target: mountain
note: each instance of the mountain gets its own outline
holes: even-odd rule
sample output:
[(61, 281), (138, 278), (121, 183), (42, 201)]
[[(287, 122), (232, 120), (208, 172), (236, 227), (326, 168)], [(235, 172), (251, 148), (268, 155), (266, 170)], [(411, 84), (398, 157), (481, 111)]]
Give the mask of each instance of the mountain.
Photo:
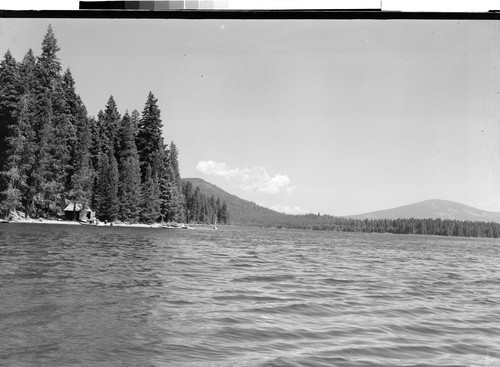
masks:
[(324, 230), (348, 232), (374, 232), (385, 233), (475, 237), (489, 237), (500, 238), (500, 213), (487, 212), (465, 205), (449, 201), (439, 200), (429, 200), (396, 208), (347, 217), (336, 217), (329, 215), (312, 214), (294, 215), (279, 213), (228, 193), (216, 186), (198, 178), (185, 178), (183, 183), (190, 182), (194, 188), (199, 187), (202, 194), (208, 197), (213, 196), (226, 204), (229, 215), (229, 224), (294, 229)]
[(360, 219), (387, 219), (410, 218), (420, 218), (418, 219), (435, 218), (468, 221), (495, 222), (500, 223), (500, 213), (484, 211), (470, 206), (450, 201), (433, 199), (385, 210), (376, 211), (357, 215), (349, 216), (349, 218)]
[(213, 196), (225, 202), (229, 213), (229, 223), (240, 224), (263, 224), (270, 223), (276, 220), (276, 217), (286, 216), (285, 214), (279, 213), (264, 207), (258, 205), (253, 202), (242, 199), (234, 195), (228, 193), (217, 186), (199, 178), (182, 178), (183, 183), (184, 182), (190, 181), (194, 188), (198, 186), (201, 192), (208, 197)]
[[(312, 214), (300, 215), (283, 214), (261, 206), (228, 193), (217, 186), (199, 178), (184, 178), (183, 181), (190, 181), (194, 187), (199, 186), (202, 193), (209, 197), (213, 195), (226, 203), (230, 217), (230, 222), (236, 224), (248, 224), (265, 226), (310, 227), (324, 220), (329, 220), (334, 217), (328, 215), (319, 217)], [(345, 217), (349, 219), (394, 219), (405, 218), (428, 219), (446, 219), (464, 221), (496, 222), (500, 224), (500, 213), (484, 211), (467, 205), (445, 200), (433, 199), (394, 208)]]

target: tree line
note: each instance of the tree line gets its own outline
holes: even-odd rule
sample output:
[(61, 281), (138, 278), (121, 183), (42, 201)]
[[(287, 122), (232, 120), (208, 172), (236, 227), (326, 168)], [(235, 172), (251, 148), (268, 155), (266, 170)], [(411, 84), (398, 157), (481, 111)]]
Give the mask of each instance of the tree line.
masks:
[(224, 219), (228, 214), (221, 211), (225, 204), (197, 196), (195, 208), (203, 207), (202, 213), (193, 209), (192, 197), (186, 197), (179, 173), (178, 150), (173, 141), (166, 145), (162, 135), (163, 126), (158, 102), (152, 92), (148, 94), (142, 113), (135, 110), (120, 116), (114, 97), (110, 96), (104, 109), (98, 112), (97, 118), (88, 116), (86, 108), (76, 91), (73, 77), (69, 68), (63, 73), (57, 53), (60, 48), (50, 25), (42, 42), (42, 54), (36, 57), (30, 48), (20, 63), (16, 61), (10, 51), (6, 52), (0, 66), (0, 210), (5, 217), (18, 209), (30, 217), (53, 217), (59, 213), (70, 203), (78, 203), (92, 208), (100, 220), (151, 223), (157, 221), (189, 221), (208, 222), (215, 211), (220, 222), (225, 223)]
[(182, 184), (183, 193), (186, 200), (186, 213), (188, 222), (207, 223), (229, 223), (230, 219), (226, 204), (223, 200), (222, 205), (219, 198), (215, 199), (214, 195), (208, 197), (200, 191), (200, 187), (196, 186), (193, 190), (192, 182), (187, 181)]
[(267, 227), (285, 228), (296, 229), (325, 230), (333, 231), (354, 232), (387, 233), (400, 234), (413, 234), (470, 237), (483, 237), (500, 238), (500, 224), (493, 222), (465, 221), (455, 220), (405, 218), (395, 219), (358, 219), (316, 214), (308, 214), (304, 215), (285, 215), (277, 216), (272, 220), (267, 220), (266, 223), (257, 221), (252, 224)]

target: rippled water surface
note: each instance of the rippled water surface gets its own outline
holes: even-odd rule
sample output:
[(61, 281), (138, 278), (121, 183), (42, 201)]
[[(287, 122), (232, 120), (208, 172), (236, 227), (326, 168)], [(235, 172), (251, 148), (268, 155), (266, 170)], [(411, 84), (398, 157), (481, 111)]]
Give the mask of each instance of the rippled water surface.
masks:
[(330, 232), (273, 230), (248, 228), (222, 228), (218, 230), (183, 230), (19, 224), (0, 224), (0, 364), (11, 366), (447, 366), (500, 366), (500, 240), (470, 239), (374, 234), (346, 234)]

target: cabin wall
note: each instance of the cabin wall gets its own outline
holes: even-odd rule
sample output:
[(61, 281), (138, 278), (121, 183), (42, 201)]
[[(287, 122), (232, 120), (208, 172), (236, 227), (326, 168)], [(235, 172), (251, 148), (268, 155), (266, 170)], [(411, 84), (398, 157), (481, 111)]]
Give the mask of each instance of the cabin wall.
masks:
[(65, 219), (71, 221), (74, 219), (78, 219), (80, 216), (81, 211), (75, 211), (75, 215), (76, 215), (74, 218), (74, 212), (72, 211), (65, 211)]

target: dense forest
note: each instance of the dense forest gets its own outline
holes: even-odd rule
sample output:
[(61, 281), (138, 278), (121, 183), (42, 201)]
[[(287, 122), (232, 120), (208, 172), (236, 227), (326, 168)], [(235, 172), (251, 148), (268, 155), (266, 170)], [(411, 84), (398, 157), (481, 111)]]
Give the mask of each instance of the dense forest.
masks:
[(316, 214), (292, 215), (277, 212), (230, 194), (215, 185), (198, 178), (183, 178), (184, 185), (188, 182), (200, 189), (201, 194), (215, 196), (224, 200), (231, 215), (227, 219), (229, 224), (290, 229), (321, 230), (351, 232), (358, 232), (431, 235), (471, 237), (487, 237), (500, 238), (500, 224), (495, 222), (466, 221), (456, 220), (445, 220), (433, 218), (423, 219), (412, 218), (408, 219), (358, 219)]
[[(316, 214), (294, 215), (276, 213), (273, 215), (268, 213), (262, 221), (259, 217), (249, 218), (248, 216), (245, 220), (235, 224), (240, 224), (254, 226), (294, 229), (325, 230), (331, 231), (352, 232), (388, 233), (399, 234), (413, 234), (470, 237), (485, 237), (500, 238), (500, 224), (493, 222), (466, 221), (430, 218), (425, 219), (413, 218), (387, 219), (358, 219)], [(238, 210), (229, 205), (231, 213), (236, 217), (241, 215)]]
[(30, 49), (21, 61), (17, 62), (8, 50), (0, 64), (0, 212), (3, 217), (19, 213), (32, 218), (58, 218), (68, 204), (73, 203), (92, 208), (99, 220), (150, 223), (158, 221), (193, 222), (211, 223), (216, 220), (220, 223), (226, 223), (228, 216), (226, 205), (213, 197), (207, 198), (199, 194), (196, 188), (183, 186), (179, 173), (178, 150), (174, 143), (165, 144), (162, 134), (163, 127), (157, 100), (150, 91), (141, 114), (135, 110), (121, 116), (112, 95), (96, 118), (88, 115), (85, 107), (75, 88), (75, 82), (69, 68), (64, 73), (57, 55), (59, 48), (53, 31), (50, 25), (42, 43), (42, 54), (36, 57)]
[(188, 222), (203, 223), (213, 223), (216, 221), (219, 223), (229, 223), (229, 215), (226, 203), (222, 200), (222, 204), (220, 198), (215, 199), (215, 195), (210, 195), (210, 196), (203, 194), (198, 186), (193, 186), (191, 182), (188, 181), (183, 183), (182, 187), (184, 196), (186, 201), (186, 216)]
[[(492, 222), (466, 221), (434, 219), (430, 218), (426, 219), (411, 218), (389, 219), (358, 219), (338, 217), (327, 215), (322, 215), (308, 214), (306, 215), (289, 216), (284, 220), (278, 220), (273, 224), (278, 228), (288, 228), (353, 232), (389, 233), (398, 234), (413, 234), (468, 237), (485, 237), (500, 238), (500, 224)], [(269, 222), (264, 226), (269, 226)]]

